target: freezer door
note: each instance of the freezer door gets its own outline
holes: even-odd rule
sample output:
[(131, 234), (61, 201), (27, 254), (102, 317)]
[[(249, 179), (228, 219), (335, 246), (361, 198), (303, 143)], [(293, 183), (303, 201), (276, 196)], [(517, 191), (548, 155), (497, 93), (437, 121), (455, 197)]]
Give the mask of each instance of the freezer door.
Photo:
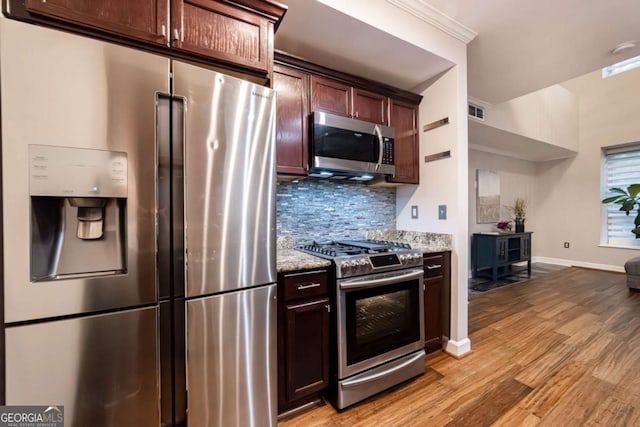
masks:
[(179, 62), (173, 62), (174, 95), (186, 98), (185, 151), (186, 278), (186, 297), (209, 294), (275, 282), (275, 109), (274, 93), (269, 89), (245, 81)]
[(203, 426), (276, 426), (276, 418), (276, 288), (276, 284), (187, 301), (187, 353), (188, 423), (190, 427)]
[[(156, 166), (155, 146), (156, 92), (169, 92), (169, 60), (156, 55), (0, 17), (0, 52), (2, 160), (2, 173), (5, 317), (7, 323), (149, 304), (157, 301), (156, 276), (155, 188)], [(39, 229), (32, 220), (36, 208), (43, 207), (30, 197), (30, 182), (36, 178), (30, 172), (30, 148), (35, 145), (63, 147), (94, 153), (103, 150), (125, 154), (127, 161), (127, 196), (117, 202), (125, 205), (123, 218), (105, 216), (104, 235), (112, 233), (116, 219), (125, 223), (124, 245), (118, 248), (124, 268), (109, 272), (97, 272), (59, 280), (37, 281), (30, 278), (31, 263), (42, 262), (41, 257), (32, 255), (31, 235), (37, 235), (44, 240), (55, 240), (48, 228)], [(79, 244), (68, 260), (78, 269), (96, 270), (89, 247), (100, 244), (104, 238), (80, 241), (68, 223), (65, 243)], [(76, 170), (94, 167), (61, 155)], [(42, 177), (46, 175), (45, 157), (38, 153)], [(55, 245), (48, 245), (46, 256), (59, 248)], [(94, 190), (99, 197), (103, 187), (98, 185)], [(64, 259), (49, 258), (62, 264)]]
[(157, 325), (158, 309), (153, 307), (100, 315), (12, 327), (6, 329), (6, 396), (8, 405), (64, 405), (65, 426), (123, 427), (159, 426), (159, 402)]

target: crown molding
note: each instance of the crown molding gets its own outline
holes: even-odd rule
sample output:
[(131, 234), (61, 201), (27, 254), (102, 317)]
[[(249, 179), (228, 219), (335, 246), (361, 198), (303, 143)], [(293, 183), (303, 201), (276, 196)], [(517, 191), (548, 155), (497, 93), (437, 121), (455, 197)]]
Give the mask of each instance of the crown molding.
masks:
[(461, 23), (451, 18), (427, 3), (423, 0), (387, 0), (387, 2), (409, 13), (419, 19), (433, 26), (467, 44), (477, 36), (477, 32), (467, 27)]

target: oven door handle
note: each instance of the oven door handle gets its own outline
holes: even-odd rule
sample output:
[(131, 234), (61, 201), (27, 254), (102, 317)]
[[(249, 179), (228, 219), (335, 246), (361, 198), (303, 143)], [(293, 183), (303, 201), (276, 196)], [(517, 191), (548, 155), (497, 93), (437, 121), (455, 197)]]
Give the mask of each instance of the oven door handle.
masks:
[(401, 370), (413, 364), (422, 358), (424, 358), (424, 352), (422, 351), (409, 359), (398, 365), (371, 375), (351, 380), (341, 382), (341, 387), (346, 388), (354, 387), (363, 384), (370, 382), (389, 375)]
[(341, 290), (349, 290), (361, 288), (368, 288), (382, 286), (407, 280), (420, 279), (423, 275), (423, 269), (414, 269), (410, 271), (398, 274), (386, 275), (383, 277), (376, 279), (364, 279), (360, 278), (349, 280), (341, 280), (339, 286)]

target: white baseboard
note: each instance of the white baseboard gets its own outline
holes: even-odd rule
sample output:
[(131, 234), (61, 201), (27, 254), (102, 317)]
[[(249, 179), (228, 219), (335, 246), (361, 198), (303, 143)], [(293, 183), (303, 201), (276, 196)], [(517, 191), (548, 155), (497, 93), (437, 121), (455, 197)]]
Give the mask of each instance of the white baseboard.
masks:
[(532, 258), (532, 262), (538, 262), (558, 265), (569, 266), (581, 267), (600, 270), (616, 272), (620, 272), (624, 273), (625, 271), (623, 266), (610, 265), (594, 263), (572, 260), (565, 259), (544, 257), (534, 256)]
[[(593, 269), (616, 272), (624, 273), (625, 271), (623, 266), (610, 265), (594, 263), (572, 260), (537, 256), (536, 256), (532, 257), (532, 263), (537, 263), (537, 262), (571, 267), (571, 266), (588, 268)], [(468, 278), (470, 279), (473, 277), (472, 270), (469, 270)], [(523, 264), (521, 263), (516, 263), (515, 265)]]
[(446, 342), (445, 346), (444, 351), (456, 357), (460, 357), (467, 353), (471, 351), (471, 342), (468, 337), (464, 339), (459, 341), (455, 341), (450, 339)]

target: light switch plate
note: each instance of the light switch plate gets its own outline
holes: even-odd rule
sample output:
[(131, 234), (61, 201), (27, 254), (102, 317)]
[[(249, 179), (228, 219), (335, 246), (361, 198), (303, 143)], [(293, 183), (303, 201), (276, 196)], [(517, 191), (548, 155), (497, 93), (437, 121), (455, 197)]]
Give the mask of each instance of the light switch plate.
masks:
[(412, 205), (411, 208), (411, 218), (414, 219), (418, 219), (419, 215), (418, 214), (418, 206), (416, 205)]
[(447, 218), (447, 205), (439, 205), (438, 208), (438, 219), (441, 220), (446, 220)]

